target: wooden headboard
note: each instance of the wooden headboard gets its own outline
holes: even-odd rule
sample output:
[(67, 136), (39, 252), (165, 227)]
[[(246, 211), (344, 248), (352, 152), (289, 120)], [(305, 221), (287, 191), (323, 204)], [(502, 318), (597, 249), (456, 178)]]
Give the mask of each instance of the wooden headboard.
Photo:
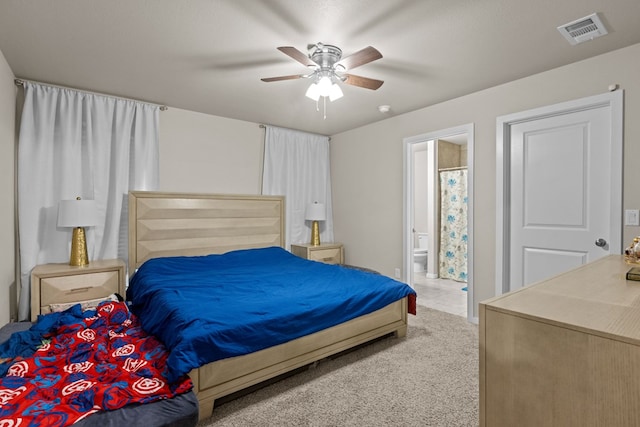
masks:
[(145, 261), (152, 258), (174, 256), (192, 256), (226, 252), (231, 250), (285, 245), (284, 227), (285, 215), (284, 196), (256, 196), (154, 192), (134, 191), (129, 193), (129, 274), (131, 274)]

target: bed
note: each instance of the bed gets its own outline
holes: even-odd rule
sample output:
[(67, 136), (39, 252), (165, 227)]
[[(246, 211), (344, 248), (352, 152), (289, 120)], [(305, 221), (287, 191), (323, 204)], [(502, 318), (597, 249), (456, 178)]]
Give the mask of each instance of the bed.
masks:
[[(148, 192), (130, 192), (129, 197), (129, 273), (135, 283), (138, 269), (157, 259), (176, 260), (183, 258), (203, 258), (230, 253), (242, 253), (247, 250), (260, 250), (286, 257), (282, 252), (284, 241), (284, 198), (272, 196), (212, 195), (200, 194)], [(215, 400), (374, 339), (392, 333), (399, 337), (406, 336), (408, 312), (415, 310), (415, 294), (410, 288), (406, 295), (370, 312), (296, 338), (246, 354), (218, 359), (193, 368), (189, 372), (200, 407), (199, 419), (209, 418), (213, 411)], [(330, 266), (345, 274), (346, 267)], [(142, 304), (150, 294), (146, 294), (137, 303)], [(313, 261), (299, 259), (307, 263), (320, 264)], [(373, 273), (357, 272), (364, 275)]]

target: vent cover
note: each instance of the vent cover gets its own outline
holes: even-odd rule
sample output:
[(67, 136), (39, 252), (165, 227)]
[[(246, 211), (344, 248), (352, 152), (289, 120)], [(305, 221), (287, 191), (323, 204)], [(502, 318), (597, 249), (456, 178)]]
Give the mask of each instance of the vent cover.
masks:
[(608, 32), (596, 12), (588, 16), (566, 24), (557, 27), (561, 34), (568, 40), (571, 45), (575, 45), (608, 34)]

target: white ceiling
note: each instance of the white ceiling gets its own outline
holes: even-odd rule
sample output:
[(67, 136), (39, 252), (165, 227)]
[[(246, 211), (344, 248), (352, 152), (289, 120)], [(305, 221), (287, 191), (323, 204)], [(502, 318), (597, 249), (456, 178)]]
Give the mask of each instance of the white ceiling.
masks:
[[(175, 0), (0, 0), (0, 48), (16, 77), (142, 100), (203, 113), (331, 135), (400, 114), (640, 42), (640, 0)], [(307, 69), (275, 48), (290, 45), (306, 53), (307, 44), (319, 42), (340, 46), (345, 57), (369, 45), (379, 49), (383, 58), (355, 69), (352, 73), (386, 81), (378, 91), (343, 85), (344, 98), (328, 104), (326, 120), (314, 102), (303, 96), (310, 81), (304, 79), (265, 83), (259, 78), (304, 73)], [(609, 31), (609, 35), (572, 47), (555, 27), (598, 11)], [(383, 104), (391, 105), (391, 112), (381, 115), (377, 107)]]

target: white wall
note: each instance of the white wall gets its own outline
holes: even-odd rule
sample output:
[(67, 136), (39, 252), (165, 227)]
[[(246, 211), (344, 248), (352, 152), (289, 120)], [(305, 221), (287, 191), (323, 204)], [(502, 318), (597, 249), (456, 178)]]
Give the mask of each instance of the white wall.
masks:
[[(402, 227), (403, 197), (402, 142), (404, 138), (470, 123), (475, 123), (474, 170), (474, 231), (474, 312), (477, 316), (477, 302), (493, 296), (495, 287), (496, 117), (516, 112), (606, 92), (610, 84), (618, 84), (625, 90), (624, 195), (623, 209), (640, 208), (640, 168), (637, 164), (640, 153), (640, 44), (455, 99), (332, 136), (331, 150), (335, 239), (345, 244), (346, 263), (367, 266), (393, 277), (394, 269), (402, 267)], [(640, 234), (640, 227), (624, 227), (623, 243), (628, 244), (635, 235)]]
[(14, 233), (15, 227), (14, 212), (15, 208), (14, 195), (15, 169), (14, 164), (16, 143), (15, 138), (15, 125), (16, 87), (14, 83), (14, 75), (0, 50), (0, 167), (3, 177), (0, 181), (0, 197), (2, 201), (0, 205), (0, 326), (9, 322), (11, 309), (16, 306), (10, 302), (15, 299), (15, 245)]
[(260, 194), (264, 145), (264, 131), (258, 124), (214, 116), (170, 107), (167, 111), (160, 112), (160, 190), (165, 191), (244, 194)]
[[(414, 169), (414, 227), (415, 231), (424, 233), (429, 231), (428, 224), (429, 217), (428, 206), (428, 187), (427, 182), (430, 169), (427, 160), (426, 142), (417, 149), (412, 148), (413, 152)], [(417, 234), (414, 234), (415, 241), (413, 245), (417, 245)]]

